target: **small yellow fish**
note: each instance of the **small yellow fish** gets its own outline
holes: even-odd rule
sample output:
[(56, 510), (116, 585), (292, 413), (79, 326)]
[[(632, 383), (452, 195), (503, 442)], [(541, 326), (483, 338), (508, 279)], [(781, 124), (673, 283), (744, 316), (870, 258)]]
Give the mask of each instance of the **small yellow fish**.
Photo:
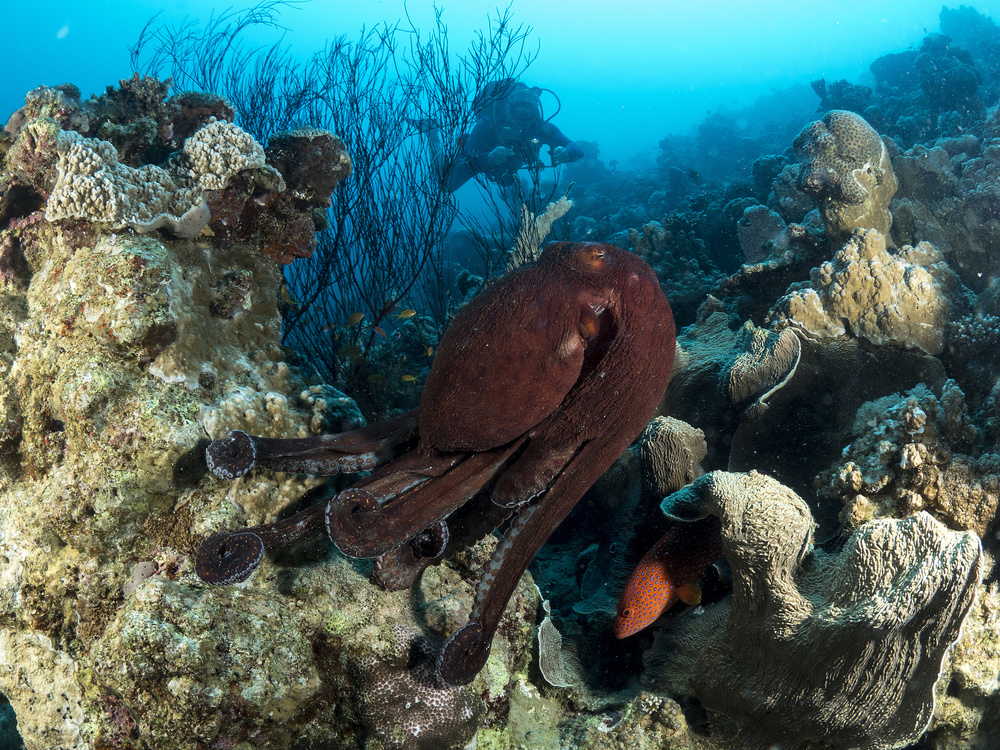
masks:
[(383, 338), (387, 337), (385, 330), (379, 326), (374, 326), (372, 329), (376, 334)]
[(427, 346), (426, 349), (425, 354), (422, 356), (429, 357), (433, 356), (434, 350), (435, 349), (431, 346)]
[(364, 312), (356, 312), (348, 318), (346, 323), (346, 327), (353, 327), (357, 325), (362, 321), (365, 316)]
[(368, 382), (372, 384), (377, 385), (384, 383), (385, 379), (384, 375), (376, 373), (368, 377)]
[(359, 346), (355, 345), (348, 345), (343, 347), (338, 350), (338, 354), (343, 357), (350, 357), (359, 356), (362, 354), (362, 350)]
[(279, 305), (287, 309), (293, 310), (299, 307), (300, 303), (294, 298), (286, 284), (282, 283), (279, 289)]
[(408, 383), (413, 383), (417, 381), (417, 376), (410, 374), (405, 374), (401, 376), (401, 380)]
[(400, 320), (404, 320), (408, 319), (412, 317), (416, 314), (416, 311), (412, 309), (406, 309), (393, 316), (394, 317)]

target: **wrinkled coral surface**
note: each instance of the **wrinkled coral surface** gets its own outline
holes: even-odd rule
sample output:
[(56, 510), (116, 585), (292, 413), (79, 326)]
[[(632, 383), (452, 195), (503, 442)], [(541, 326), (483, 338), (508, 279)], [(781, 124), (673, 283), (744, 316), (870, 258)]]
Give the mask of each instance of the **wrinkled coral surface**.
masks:
[(733, 597), (712, 607), (709, 614), (692, 622), (675, 636), (681, 660), (675, 665), (704, 704), (735, 721), (746, 747), (801, 746), (813, 741), (833, 748), (875, 750), (904, 747), (923, 735), (934, 714), (935, 689), (945, 657), (973, 603), (982, 574), (983, 557), (979, 539), (974, 533), (951, 531), (925, 513), (867, 524), (854, 533), (836, 556), (813, 550), (813, 520), (806, 504), (792, 491), (765, 475), (711, 472), (663, 502), (664, 511), (682, 517), (709, 514), (721, 517), (724, 553), (733, 571)]
[(849, 334), (866, 339), (874, 344), (894, 343), (933, 354), (940, 354), (944, 345), (944, 331), (950, 309), (949, 295), (956, 289), (957, 280), (938, 251), (928, 243), (905, 248), (893, 255), (887, 251), (884, 236), (872, 230), (858, 230), (833, 259), (812, 270), (810, 284), (793, 285), (788, 294), (777, 303), (770, 313), (770, 324), (777, 328), (793, 327), (813, 339), (835, 339)]
[(203, 198), (203, 190), (223, 190), (236, 172), (264, 167), (264, 150), (252, 137), (233, 124), (217, 120), (207, 124), (186, 140), (179, 157), (170, 170), (151, 165), (133, 168), (121, 163), (114, 146), (104, 141), (83, 137), (73, 131), (61, 131), (56, 138), (59, 155), (56, 181), (46, 207), (46, 220), (82, 219), (108, 223), (114, 228), (130, 227), (144, 233), (165, 227), (178, 237), (190, 238), (198, 234), (210, 221), (211, 213)]

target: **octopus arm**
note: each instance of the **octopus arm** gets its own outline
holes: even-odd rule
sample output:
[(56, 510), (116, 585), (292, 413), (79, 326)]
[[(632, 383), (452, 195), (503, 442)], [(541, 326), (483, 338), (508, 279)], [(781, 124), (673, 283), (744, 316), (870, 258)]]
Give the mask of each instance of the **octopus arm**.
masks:
[(318, 437), (286, 439), (251, 436), (239, 430), (231, 431), (226, 438), (212, 442), (206, 450), (206, 463), (213, 473), (223, 479), (232, 479), (242, 476), (258, 465), (272, 470), (325, 476), (369, 470), (390, 460), (407, 444), (415, 441), (417, 433), (417, 409), (379, 423), (343, 433)]
[[(441, 522), (484, 487), (523, 443), (523, 439), (502, 448), (474, 454), (440, 454), (427, 456), (414, 452), (398, 460), (391, 466), (352, 486), (331, 501), (326, 513), (326, 526), (329, 537), (344, 554), (359, 558), (372, 558), (380, 556), (415, 538), (434, 524)], [(372, 502), (359, 502), (358, 497), (371, 498)]]

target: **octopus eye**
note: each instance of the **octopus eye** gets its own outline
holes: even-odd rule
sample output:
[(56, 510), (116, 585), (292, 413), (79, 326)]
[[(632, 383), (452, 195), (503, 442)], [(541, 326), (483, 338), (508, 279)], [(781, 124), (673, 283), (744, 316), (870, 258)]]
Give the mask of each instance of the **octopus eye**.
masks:
[(598, 246), (586, 247), (579, 251), (577, 255), (578, 260), (584, 268), (594, 271), (598, 271), (604, 269), (606, 252), (599, 244)]

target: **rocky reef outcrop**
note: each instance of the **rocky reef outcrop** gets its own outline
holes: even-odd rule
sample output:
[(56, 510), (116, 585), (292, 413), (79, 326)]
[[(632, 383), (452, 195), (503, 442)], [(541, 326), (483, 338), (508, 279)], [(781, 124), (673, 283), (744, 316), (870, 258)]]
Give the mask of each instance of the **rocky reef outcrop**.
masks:
[(285, 559), (266, 559), (254, 580), (234, 587), (207, 587), (193, 573), (194, 552), (214, 530), (275, 520), (322, 491), (317, 480), (261, 471), (232, 483), (219, 482), (206, 471), (203, 446), (234, 428), (272, 437), (299, 437), (349, 429), (364, 423), (353, 401), (327, 385), (304, 383), (280, 347), (280, 264), (311, 252), (334, 185), (350, 173), (350, 160), (338, 138), (322, 130), (298, 131), (276, 137), (267, 150), (231, 120), (232, 110), (218, 96), (166, 95), (166, 88), (136, 77), (100, 99), (82, 103), (72, 87), (35, 90), (7, 125), (13, 140), (0, 169), (0, 394), (0, 508), (0, 685), (27, 750), (93, 748), (354, 747), (365, 737), (382, 747), (447, 747), (466, 745), (484, 721), (495, 721), (511, 673), (525, 664), (538, 599), (526, 580), (519, 589), (477, 689), (440, 689), (418, 657), (429, 633), (454, 630), (469, 609), (473, 588), (463, 580), (462, 565), (482, 565), (495, 543), (487, 539), (458, 562), (425, 574), (415, 594), (386, 594), (322, 539), (306, 540)]

